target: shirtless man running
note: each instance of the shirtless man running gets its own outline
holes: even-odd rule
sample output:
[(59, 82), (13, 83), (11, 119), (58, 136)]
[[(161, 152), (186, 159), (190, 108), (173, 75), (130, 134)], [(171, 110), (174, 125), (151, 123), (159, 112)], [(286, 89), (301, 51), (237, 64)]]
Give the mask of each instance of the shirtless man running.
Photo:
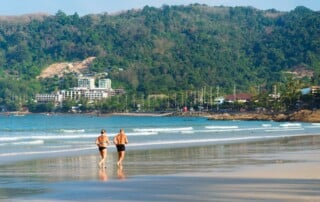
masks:
[(106, 135), (106, 131), (103, 129), (102, 128), (100, 136), (98, 136), (95, 142), (95, 143), (98, 147), (100, 153), (101, 159), (98, 165), (99, 165), (100, 169), (101, 168), (105, 167), (105, 163), (107, 155), (107, 145), (111, 144), (110, 143), (108, 136)]
[(118, 167), (122, 167), (122, 162), (125, 156), (125, 144), (128, 144), (128, 140), (126, 134), (125, 134), (123, 129), (120, 129), (119, 135), (118, 133), (114, 138), (113, 141), (116, 146), (118, 153), (118, 158), (117, 165)]

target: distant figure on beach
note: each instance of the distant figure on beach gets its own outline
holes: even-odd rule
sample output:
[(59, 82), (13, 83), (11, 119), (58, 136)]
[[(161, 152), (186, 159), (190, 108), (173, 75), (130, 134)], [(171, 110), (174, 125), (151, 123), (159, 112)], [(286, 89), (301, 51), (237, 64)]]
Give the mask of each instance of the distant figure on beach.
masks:
[(128, 140), (126, 134), (125, 134), (123, 129), (120, 129), (120, 132), (114, 137), (113, 141), (116, 146), (118, 153), (118, 161), (117, 163), (118, 167), (122, 167), (122, 162), (125, 156), (125, 144), (128, 144)]
[(110, 143), (109, 139), (106, 134), (106, 130), (102, 129), (101, 132), (100, 136), (97, 137), (96, 142), (95, 142), (98, 147), (100, 153), (101, 159), (98, 164), (99, 166), (99, 168), (101, 168), (105, 167), (105, 163), (107, 155), (107, 145), (111, 144)]

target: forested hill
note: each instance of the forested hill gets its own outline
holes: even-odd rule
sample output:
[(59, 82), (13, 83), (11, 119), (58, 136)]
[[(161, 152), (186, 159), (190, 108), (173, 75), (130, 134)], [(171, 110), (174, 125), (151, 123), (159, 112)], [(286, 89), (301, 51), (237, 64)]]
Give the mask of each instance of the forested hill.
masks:
[(234, 85), (246, 92), (251, 86), (262, 85), (270, 86), (277, 82), (281, 81), (281, 73), (289, 70), (304, 69), (319, 72), (320, 66), (320, 13), (304, 7), (298, 7), (290, 12), (281, 12), (274, 10), (268, 10), (264, 11), (249, 7), (211, 7), (204, 5), (195, 4), (187, 6), (165, 6), (157, 8), (147, 6), (140, 10), (131, 10), (114, 15), (106, 14), (80, 16), (76, 13), (69, 16), (59, 10), (55, 16), (39, 15), (25, 19), (12, 19), (0, 18), (0, 98), (0, 102), (4, 102), (7, 97), (13, 94), (23, 97), (31, 97), (37, 92), (49, 91), (61, 87), (61, 83), (53, 80), (39, 81), (35, 79), (44, 68), (55, 62), (78, 61), (91, 57), (97, 57), (90, 68), (90, 72), (107, 72), (115, 85), (120, 85), (133, 92), (156, 93), (173, 91), (199, 89), (204, 86), (217, 87), (231, 91)]

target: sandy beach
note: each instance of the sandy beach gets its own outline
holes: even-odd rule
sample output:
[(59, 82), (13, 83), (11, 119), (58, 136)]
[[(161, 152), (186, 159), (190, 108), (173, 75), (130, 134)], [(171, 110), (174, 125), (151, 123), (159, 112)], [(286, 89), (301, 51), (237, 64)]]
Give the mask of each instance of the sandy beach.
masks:
[(0, 166), (0, 201), (7, 201), (320, 201), (320, 136), (305, 136), (279, 139), (262, 142), (241, 143), (224, 145), (185, 147), (170, 149), (136, 150), (127, 152), (123, 170), (118, 169), (115, 164), (117, 156), (115, 152), (109, 152), (106, 169), (98, 169), (97, 164), (99, 158), (97, 154), (35, 160)]

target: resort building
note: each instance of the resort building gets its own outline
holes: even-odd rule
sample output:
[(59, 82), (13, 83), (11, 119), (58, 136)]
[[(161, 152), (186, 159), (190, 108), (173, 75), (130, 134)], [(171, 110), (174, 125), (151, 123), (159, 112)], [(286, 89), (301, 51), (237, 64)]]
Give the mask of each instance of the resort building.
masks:
[(111, 80), (109, 79), (100, 79), (99, 82), (99, 88), (104, 89), (111, 89)]
[(62, 102), (63, 99), (61, 94), (57, 93), (53, 94), (36, 94), (36, 101), (42, 103), (47, 103), (51, 102), (58, 103)]
[(82, 88), (91, 89), (95, 88), (95, 79), (92, 77), (82, 77), (78, 78), (78, 88)]
[(98, 82), (98, 87), (95, 86), (95, 79), (92, 77), (79, 77), (78, 80), (78, 87), (71, 88), (68, 90), (62, 90), (55, 93), (49, 94), (37, 94), (36, 97), (36, 101), (40, 103), (54, 102), (55, 103), (63, 103), (61, 102), (68, 99), (75, 100), (79, 100), (82, 98), (88, 99), (90, 101), (99, 100), (113, 96), (117, 94), (123, 94), (126, 92), (122, 89), (119, 89), (113, 90), (111, 86), (111, 80), (109, 79), (100, 79)]

